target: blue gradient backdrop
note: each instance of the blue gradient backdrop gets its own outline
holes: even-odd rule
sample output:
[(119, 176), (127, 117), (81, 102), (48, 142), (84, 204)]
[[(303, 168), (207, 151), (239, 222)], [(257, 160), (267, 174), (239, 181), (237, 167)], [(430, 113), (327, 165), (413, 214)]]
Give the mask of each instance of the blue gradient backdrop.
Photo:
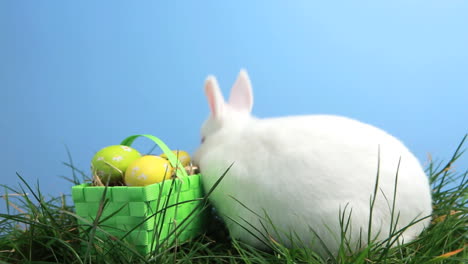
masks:
[[(202, 89), (207, 74), (216, 75), (226, 95), (240, 68), (245, 66), (251, 77), (255, 94), (254, 114), (261, 117), (315, 113), (341, 114), (376, 125), (397, 136), (411, 148), (425, 166), (428, 152), (438, 159), (448, 159), (468, 129), (468, 3), (463, 1), (268, 1), (0, 1), (0, 75), (1, 103), (0, 136), (3, 143), (0, 155), (1, 183), (16, 187), (18, 182), (16, 171), (34, 186), (38, 180), (44, 193), (52, 195), (69, 194), (72, 185), (58, 176), (71, 176), (70, 169), (60, 163), (67, 160), (66, 145), (70, 150), (76, 166), (89, 173), (89, 163), (94, 153), (102, 147), (118, 143), (129, 134), (149, 133), (160, 137), (172, 147), (193, 152), (199, 143), (199, 126), (209, 112)], [(464, 156), (455, 169), (466, 170), (468, 158)]]

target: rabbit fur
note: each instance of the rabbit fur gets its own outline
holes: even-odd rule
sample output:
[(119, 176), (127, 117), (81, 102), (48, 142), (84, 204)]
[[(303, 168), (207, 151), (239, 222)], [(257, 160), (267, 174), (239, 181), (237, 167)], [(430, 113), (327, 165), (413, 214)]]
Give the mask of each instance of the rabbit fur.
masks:
[(267, 249), (268, 240), (274, 240), (288, 247), (299, 246), (308, 246), (324, 257), (338, 254), (343, 233), (348, 245), (345, 249), (348, 254), (361, 249), (371, 241), (381, 243), (393, 233), (401, 232), (395, 244), (412, 241), (429, 225), (432, 208), (431, 194), (428, 179), (418, 160), (398, 139), (378, 128), (349, 118), (330, 115), (310, 115), (260, 119), (251, 115), (253, 100), (252, 88), (247, 72), (242, 69), (231, 91), (229, 101), (225, 102), (215, 77), (209, 76), (204, 84), (211, 114), (201, 128), (202, 143), (194, 155), (194, 162), (200, 166), (205, 191), (209, 190), (227, 169), (232, 166), (210, 197), (212, 203), (227, 226), (230, 236), (258, 248)]

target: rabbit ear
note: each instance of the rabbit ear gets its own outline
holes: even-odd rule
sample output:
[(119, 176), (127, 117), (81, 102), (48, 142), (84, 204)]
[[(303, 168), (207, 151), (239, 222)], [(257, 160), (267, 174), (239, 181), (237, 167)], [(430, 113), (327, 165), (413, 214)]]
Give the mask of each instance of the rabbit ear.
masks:
[(206, 94), (210, 109), (213, 117), (217, 118), (221, 117), (223, 112), (224, 106), (225, 104), (224, 99), (219, 88), (218, 82), (214, 76), (209, 76), (206, 81), (205, 84), (205, 94)]
[(252, 109), (253, 105), (253, 96), (251, 84), (249, 77), (246, 70), (242, 69), (240, 72), (236, 81), (232, 88), (229, 100), (229, 105), (235, 109), (241, 111), (246, 111), (250, 113)]

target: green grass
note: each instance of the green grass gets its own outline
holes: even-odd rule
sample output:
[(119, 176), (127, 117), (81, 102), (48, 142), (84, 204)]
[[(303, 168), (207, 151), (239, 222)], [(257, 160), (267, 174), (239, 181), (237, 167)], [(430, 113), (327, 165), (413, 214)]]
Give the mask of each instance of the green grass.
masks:
[[(85, 235), (81, 235), (84, 231), (77, 224), (77, 217), (74, 213), (73, 205), (67, 203), (67, 197), (46, 198), (41, 192), (38, 184), (34, 187), (23, 180), (19, 188), (3, 186), (2, 197), (7, 207), (7, 214), (0, 214), (0, 263), (357, 263), (468, 263), (468, 171), (461, 172), (455, 170), (457, 160), (462, 154), (463, 145), (466, 135), (452, 157), (445, 163), (431, 161), (426, 170), (432, 185), (434, 206), (433, 223), (418, 239), (408, 244), (390, 248), (391, 239), (379, 244), (371, 244), (362, 251), (350, 256), (343, 253), (332, 259), (322, 259), (313, 252), (300, 246), (289, 249), (272, 240), (268, 242), (273, 249), (268, 252), (260, 251), (238, 241), (231, 241), (223, 224), (212, 213), (207, 233), (183, 244), (161, 245), (150, 256), (141, 256), (130, 245), (116, 238), (104, 239), (89, 234), (101, 230), (97, 220), (92, 224)], [(78, 183), (86, 174), (74, 168), (71, 156), (67, 164), (72, 170), (71, 182)], [(467, 164), (458, 164), (461, 168)], [(342, 226), (346, 225), (345, 218)]]

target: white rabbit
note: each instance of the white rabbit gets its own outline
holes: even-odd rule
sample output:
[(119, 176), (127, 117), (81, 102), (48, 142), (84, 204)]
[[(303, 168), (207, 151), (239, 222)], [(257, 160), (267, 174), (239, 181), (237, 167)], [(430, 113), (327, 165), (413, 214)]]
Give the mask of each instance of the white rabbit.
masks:
[[(322, 256), (336, 255), (339, 250), (342, 226), (347, 226), (345, 236), (349, 244), (348, 253), (363, 248), (370, 239), (375, 242), (384, 241), (389, 235), (403, 229), (397, 242), (408, 242), (416, 238), (430, 223), (430, 216), (432, 212), (430, 188), (427, 177), (417, 159), (398, 139), (373, 126), (343, 117), (328, 115), (315, 115), (260, 119), (252, 116), (253, 97), (251, 84), (246, 71), (242, 69), (233, 87), (227, 104), (224, 100), (215, 78), (211, 76), (206, 80), (205, 87), (211, 114), (202, 127), (202, 143), (194, 156), (194, 162), (200, 166), (205, 190), (209, 190), (232, 163), (231, 168), (210, 197), (211, 202), (224, 220), (232, 237), (259, 248), (267, 247), (260, 239), (273, 239), (291, 248), (295, 242), (310, 247)], [(368, 234), (370, 218), (372, 218), (371, 235)], [(373, 195), (378, 178), (377, 195)]]

